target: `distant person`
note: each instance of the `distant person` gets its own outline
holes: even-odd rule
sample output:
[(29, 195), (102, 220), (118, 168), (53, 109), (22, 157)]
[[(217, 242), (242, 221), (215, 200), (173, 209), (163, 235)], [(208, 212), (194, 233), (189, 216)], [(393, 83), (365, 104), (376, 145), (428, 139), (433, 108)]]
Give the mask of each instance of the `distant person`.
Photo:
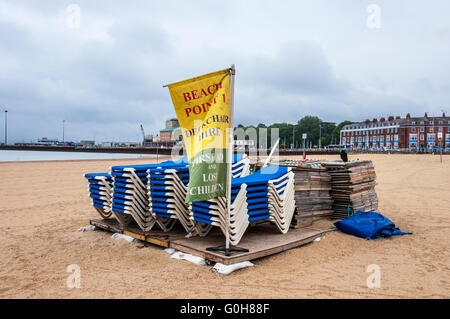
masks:
[(345, 150), (341, 150), (340, 155), (341, 159), (344, 163), (348, 162), (348, 158), (347, 154)]

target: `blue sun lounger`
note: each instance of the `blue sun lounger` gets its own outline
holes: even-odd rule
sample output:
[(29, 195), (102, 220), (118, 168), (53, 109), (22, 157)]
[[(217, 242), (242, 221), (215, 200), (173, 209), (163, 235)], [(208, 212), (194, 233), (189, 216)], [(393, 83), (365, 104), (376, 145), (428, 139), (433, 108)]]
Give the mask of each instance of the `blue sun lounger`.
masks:
[(194, 202), (189, 205), (190, 215), (191, 219), (197, 222), (220, 228), (225, 235), (228, 231), (230, 242), (234, 245), (238, 244), (250, 223), (268, 221), (276, 225), (280, 232), (285, 233), (288, 231), (295, 210), (294, 189), (294, 174), (288, 167), (268, 166), (253, 174), (242, 178), (234, 178), (232, 181), (232, 201), (229, 227), (227, 229), (226, 218), (228, 211), (226, 208), (226, 198), (220, 198), (208, 201)]
[(89, 195), (92, 201), (92, 204), (101, 217), (105, 219), (111, 217), (112, 187), (112, 180), (111, 176), (107, 173), (89, 173), (84, 175), (87, 180), (89, 184)]
[(130, 222), (129, 215), (134, 220), (143, 231), (150, 231), (156, 224), (160, 228), (166, 231), (170, 230), (174, 226), (174, 221), (170, 220), (161, 220), (155, 219), (153, 215), (149, 212), (149, 200), (147, 192), (148, 175), (147, 170), (154, 168), (185, 167), (187, 163), (186, 157), (176, 161), (167, 161), (156, 164), (113, 166), (111, 168), (111, 175), (113, 179), (112, 211), (118, 219), (128, 223)]
[[(147, 171), (148, 175), (148, 187), (149, 208), (155, 219), (174, 219), (179, 221), (189, 235), (204, 235), (209, 232), (210, 226), (197, 223), (190, 218), (188, 207), (185, 201), (187, 189), (187, 185), (189, 181), (189, 166), (180, 167), (169, 167), (151, 168)], [(249, 171), (249, 160), (245, 154), (233, 154), (232, 172), (233, 176), (245, 176)]]

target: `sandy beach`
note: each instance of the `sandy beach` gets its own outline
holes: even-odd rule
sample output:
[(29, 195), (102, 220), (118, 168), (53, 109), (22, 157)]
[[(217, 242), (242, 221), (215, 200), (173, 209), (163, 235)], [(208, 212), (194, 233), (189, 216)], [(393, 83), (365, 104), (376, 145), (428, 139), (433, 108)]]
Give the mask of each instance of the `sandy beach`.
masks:
[[(357, 155), (349, 158), (372, 159), (375, 165), (378, 184), (376, 188), (379, 199), (380, 212), (395, 222), (401, 230), (413, 232), (413, 236), (400, 236), (389, 239), (368, 241), (336, 231), (328, 233), (318, 242), (255, 261), (255, 267), (244, 269), (227, 276), (211, 273), (208, 266), (198, 266), (185, 261), (171, 259), (161, 248), (111, 239), (111, 233), (100, 231), (77, 231), (81, 227), (89, 225), (89, 219), (100, 217), (90, 204), (84, 173), (108, 171), (111, 165), (149, 163), (148, 159), (24, 162), (0, 163), (0, 255), (0, 298), (450, 298), (450, 156), (444, 156), (444, 162), (440, 163), (438, 155)], [(80, 265), (81, 273), (81, 288), (68, 289), (66, 283), (67, 267), (72, 264)], [(366, 267), (375, 263), (381, 268), (381, 288), (369, 289), (366, 284), (367, 276)], [(329, 228), (333, 223), (325, 220), (314, 223), (315, 227)], [(338, 159), (338, 156), (321, 156), (321, 158)]]

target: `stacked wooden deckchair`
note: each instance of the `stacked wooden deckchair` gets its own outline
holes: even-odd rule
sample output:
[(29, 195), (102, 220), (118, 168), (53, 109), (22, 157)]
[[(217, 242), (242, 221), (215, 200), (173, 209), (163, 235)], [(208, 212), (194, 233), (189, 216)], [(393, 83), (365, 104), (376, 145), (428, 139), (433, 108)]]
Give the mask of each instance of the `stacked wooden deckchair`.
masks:
[[(189, 180), (189, 169), (187, 165), (183, 167), (157, 168), (152, 168), (147, 171), (148, 175), (148, 185), (149, 211), (156, 220), (178, 220), (189, 235), (206, 235), (211, 227), (207, 225), (195, 223), (189, 216), (188, 206), (185, 202), (187, 187)], [(247, 175), (249, 171), (249, 161), (245, 154), (234, 154), (233, 158), (232, 171), (233, 178)]]
[(375, 169), (371, 161), (365, 161), (337, 162), (324, 162), (323, 164), (329, 171), (331, 178), (331, 195), (333, 199), (333, 209), (334, 211), (333, 218), (339, 219), (348, 217), (352, 212), (363, 211), (378, 211), (378, 202), (377, 195), (375, 191), (376, 179)]
[(111, 215), (112, 191), (112, 180), (111, 176), (107, 173), (89, 173), (84, 175), (87, 180), (89, 184), (89, 195), (92, 200), (92, 204), (96, 210), (101, 216), (103, 218), (109, 218)]
[(288, 231), (295, 210), (294, 187), (294, 175), (288, 167), (270, 166), (266, 166), (253, 174), (242, 178), (234, 178), (232, 181), (232, 190), (229, 226), (226, 221), (227, 211), (225, 198), (219, 198), (206, 201), (190, 203), (189, 208), (191, 219), (196, 222), (202, 224), (219, 227), (225, 236), (228, 232), (231, 244), (237, 245), (240, 241), (250, 223), (255, 222), (268, 221), (274, 224), (280, 232), (285, 233)]
[[(296, 211), (292, 223), (292, 227), (296, 228), (310, 225), (314, 220), (331, 217), (333, 213), (332, 207), (333, 201), (330, 194), (331, 186), (331, 178), (327, 169), (321, 165), (321, 161), (308, 159), (294, 160), (287, 159), (276, 162), (281, 166), (286, 166), (291, 167), (295, 175), (295, 195)], [(274, 161), (270, 163), (276, 163)]]

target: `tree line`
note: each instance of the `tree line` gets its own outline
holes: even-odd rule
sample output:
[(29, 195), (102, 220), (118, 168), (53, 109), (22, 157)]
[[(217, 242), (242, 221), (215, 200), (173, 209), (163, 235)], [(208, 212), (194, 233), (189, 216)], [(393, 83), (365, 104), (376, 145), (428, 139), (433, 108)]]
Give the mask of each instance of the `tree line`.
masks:
[[(305, 147), (319, 147), (319, 138), (321, 147), (340, 143), (340, 131), (343, 126), (354, 123), (350, 121), (344, 121), (336, 125), (336, 123), (322, 121), (318, 116), (304, 116), (295, 124), (286, 123), (286, 122), (267, 125), (261, 123), (256, 126), (251, 125), (249, 126), (238, 125), (235, 129), (241, 128), (245, 131), (250, 128), (255, 128), (257, 132), (262, 128), (267, 128), (267, 143), (271, 146), (271, 128), (279, 128), (280, 148), (287, 149), (293, 144), (295, 148), (302, 148), (303, 146), (302, 134), (306, 132), (307, 136)], [(261, 145), (259, 140), (261, 135), (257, 133), (257, 145)]]

